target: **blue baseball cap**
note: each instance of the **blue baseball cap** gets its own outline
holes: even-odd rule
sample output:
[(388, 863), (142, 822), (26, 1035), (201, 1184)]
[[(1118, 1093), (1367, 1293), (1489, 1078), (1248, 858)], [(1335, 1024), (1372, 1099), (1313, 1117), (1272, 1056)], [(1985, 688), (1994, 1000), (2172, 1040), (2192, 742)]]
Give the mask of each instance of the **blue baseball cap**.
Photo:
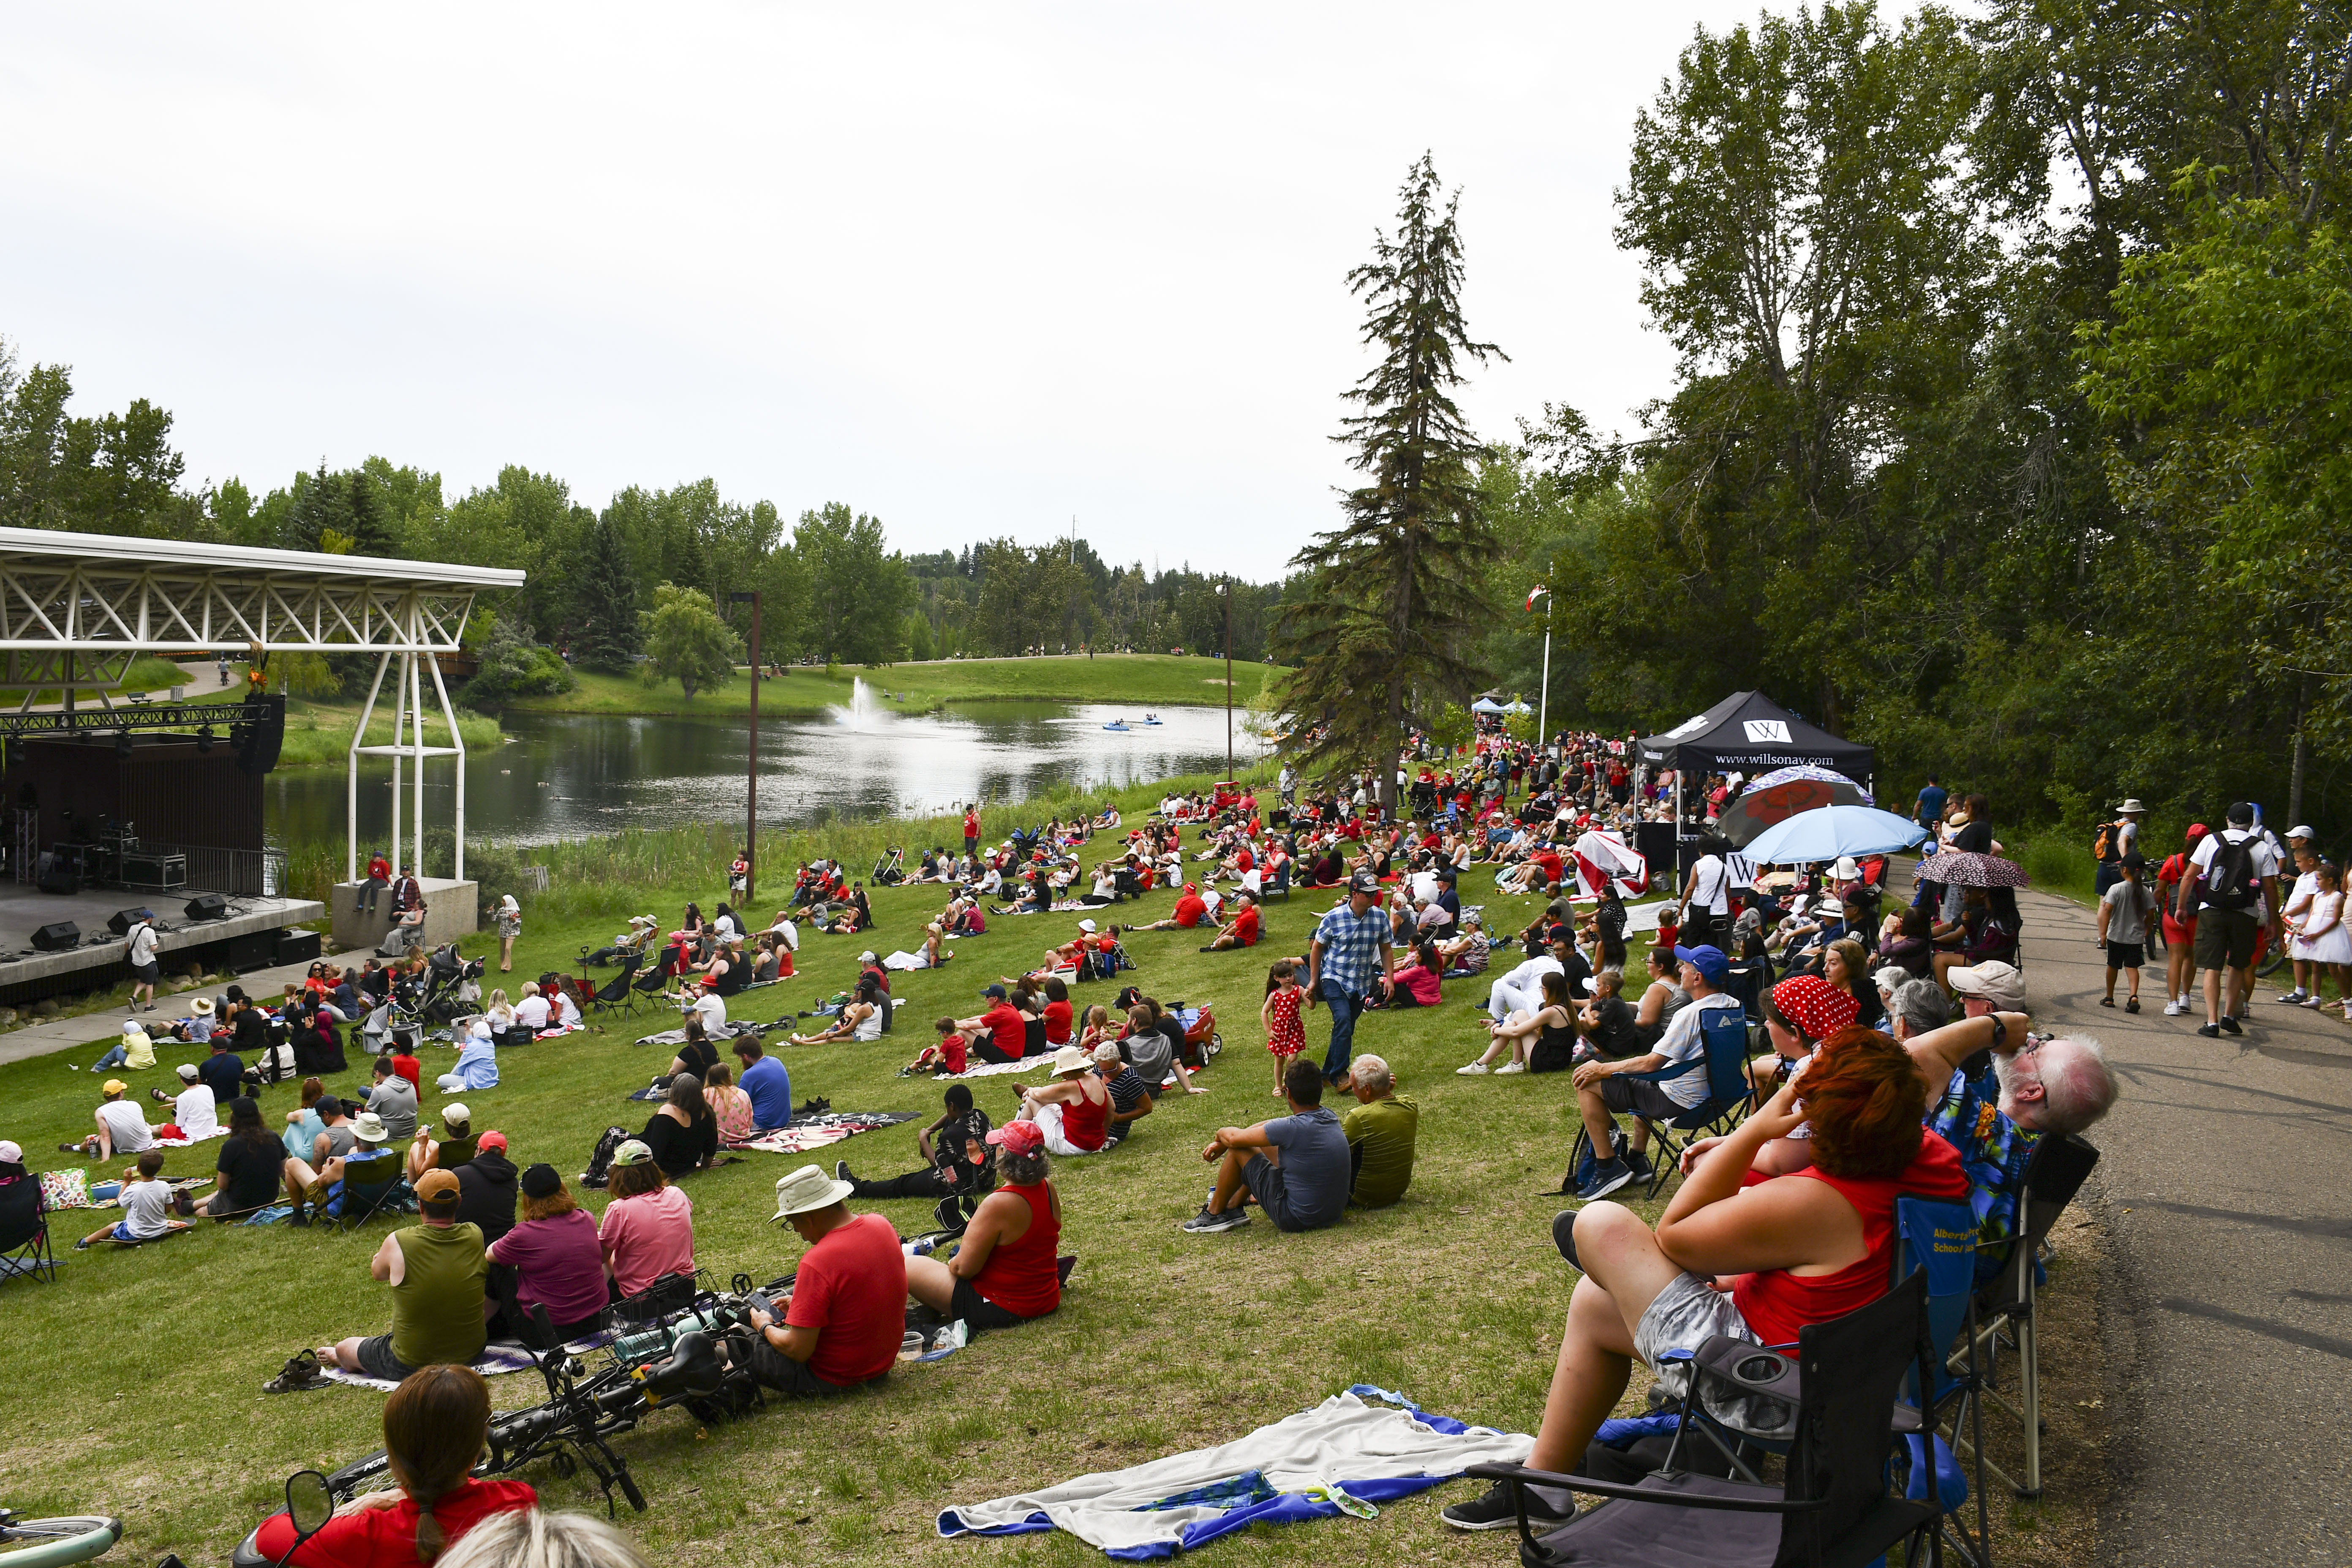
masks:
[(1725, 954), (1712, 944), (1691, 947), (1677, 945), (1674, 950), (1676, 960), (1693, 964), (1710, 985), (1720, 986), (1727, 978), (1730, 965)]

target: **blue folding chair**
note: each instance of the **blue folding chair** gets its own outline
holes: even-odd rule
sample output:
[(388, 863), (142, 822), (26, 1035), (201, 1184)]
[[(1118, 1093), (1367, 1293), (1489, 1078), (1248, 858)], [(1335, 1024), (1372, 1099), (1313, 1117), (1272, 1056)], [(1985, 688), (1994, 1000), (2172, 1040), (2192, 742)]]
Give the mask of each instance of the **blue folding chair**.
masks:
[[(1751, 1048), (1749, 1026), (1743, 1013), (1713, 1008), (1702, 1016), (1700, 1026), (1702, 1051), (1697, 1057), (1645, 1072), (1621, 1075), (1632, 1080), (1663, 1083), (1702, 1069), (1706, 1075), (1707, 1093), (1698, 1103), (1661, 1122), (1635, 1112), (1633, 1119), (1650, 1133), (1652, 1164), (1645, 1195), (1654, 1198), (1678, 1164), (1684, 1147), (1699, 1137), (1728, 1132), (1754, 1106), (1754, 1092), (1746, 1072)], [(1591, 1152), (1590, 1137), (1580, 1129), (1571, 1151), (1570, 1173), (1580, 1174), (1585, 1156)]]
[[(1916, 1371), (1906, 1382), (1895, 1429), (1905, 1441), (1912, 1477), (1907, 1494), (1915, 1500), (1935, 1500), (1943, 1510), (1938, 1528), (1946, 1542), (1976, 1568), (1990, 1568), (1989, 1523), (1984, 1485), (1980, 1401), (1968, 1396), (1979, 1390), (1976, 1323), (1978, 1222), (1970, 1204), (1906, 1197), (1895, 1202), (1897, 1247), (1892, 1273), (1896, 1286), (1916, 1272), (1925, 1275), (1927, 1291), (1927, 1333), (1934, 1355), (1935, 1383), (1923, 1406)], [(1967, 1447), (1977, 1462), (1973, 1489), (1955, 1456), (1963, 1408), (1972, 1426)], [(1972, 1489), (1978, 1504), (1973, 1533), (1959, 1512)], [(1949, 1442), (1941, 1432), (1948, 1411), (1953, 1428)]]

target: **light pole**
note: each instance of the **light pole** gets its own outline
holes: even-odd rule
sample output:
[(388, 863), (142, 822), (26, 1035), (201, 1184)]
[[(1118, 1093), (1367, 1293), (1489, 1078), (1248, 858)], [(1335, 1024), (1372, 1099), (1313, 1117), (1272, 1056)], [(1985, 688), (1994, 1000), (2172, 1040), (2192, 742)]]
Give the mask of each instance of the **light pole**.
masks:
[(730, 593), (730, 603), (750, 602), (753, 609), (750, 650), (751, 672), (750, 725), (747, 752), (747, 831), (745, 847), (746, 873), (742, 904), (748, 910), (755, 896), (757, 867), (756, 843), (759, 726), (759, 699), (761, 669), (761, 594), (757, 591)]
[(1234, 779), (1233, 729), (1233, 690), (1231, 610), (1232, 606), (1231, 584), (1229, 580), (1218, 585), (1218, 592), (1224, 602), (1225, 698), (1228, 763), (1226, 772), (1228, 782)]
[[(1538, 744), (1539, 752), (1545, 745), (1548, 733), (1548, 689), (1549, 652), (1551, 638), (1548, 604), (1545, 614), (1545, 629), (1540, 692)], [(1548, 586), (1538, 586), (1528, 595), (1528, 607), (1532, 612), (1538, 598), (1550, 598), (1551, 593)]]

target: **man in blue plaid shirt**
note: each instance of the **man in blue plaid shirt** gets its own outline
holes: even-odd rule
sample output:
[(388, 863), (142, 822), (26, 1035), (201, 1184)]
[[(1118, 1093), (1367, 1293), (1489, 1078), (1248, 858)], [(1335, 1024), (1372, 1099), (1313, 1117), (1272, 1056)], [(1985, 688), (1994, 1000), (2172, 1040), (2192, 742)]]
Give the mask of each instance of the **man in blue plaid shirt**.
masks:
[(1364, 998), (1377, 986), (1384, 994), (1390, 990), (1393, 963), (1390, 922), (1386, 912), (1374, 908), (1381, 889), (1377, 879), (1367, 870), (1350, 877), (1347, 903), (1328, 910), (1319, 921), (1308, 953), (1306, 988), (1310, 1003), (1318, 996), (1330, 1006), (1332, 1028), (1323, 1068), (1327, 1081), (1336, 1087), (1345, 1079), (1349, 1069), (1353, 1028)]

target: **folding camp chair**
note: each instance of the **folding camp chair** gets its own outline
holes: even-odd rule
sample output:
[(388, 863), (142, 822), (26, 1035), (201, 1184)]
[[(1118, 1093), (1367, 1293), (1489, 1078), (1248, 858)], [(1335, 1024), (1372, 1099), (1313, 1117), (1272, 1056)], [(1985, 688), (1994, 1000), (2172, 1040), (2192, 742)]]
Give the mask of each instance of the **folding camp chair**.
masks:
[(1277, 898), (1286, 900), (1292, 892), (1292, 862), (1286, 859), (1278, 863), (1271, 879), (1263, 879), (1258, 898), (1260, 904)]
[(640, 954), (625, 953), (620, 956), (619, 973), (591, 994), (589, 999), (591, 1011), (634, 1013), (636, 1004), (632, 984), (640, 961)]
[(661, 994), (666, 987), (667, 976), (663, 966), (657, 964), (647, 969), (630, 983), (630, 994), (638, 998)]
[[(2098, 1150), (2077, 1136), (2042, 1136), (2020, 1179), (2016, 1230), (2000, 1270), (1979, 1292), (1970, 1344), (1982, 1361), (1976, 1388), (1956, 1404), (1973, 1406), (1979, 1399), (2018, 1424), (2025, 1454), (2021, 1484), (1974, 1449), (1983, 1467), (2025, 1500), (2042, 1494), (2037, 1315), (2042, 1245), (2058, 1216), (2074, 1197), (2099, 1159)], [(2015, 1405), (1990, 1386), (1998, 1380), (2003, 1343), (2014, 1350), (2019, 1387)], [(1955, 1432), (1961, 1414), (1977, 1420), (1975, 1409), (1954, 1410)]]
[[(1895, 1205), (1897, 1243), (1894, 1271), (1896, 1287), (1916, 1271), (1927, 1284), (1928, 1342), (1934, 1354), (1933, 1383), (1925, 1406), (1938, 1418), (1923, 1424), (1915, 1418), (1922, 1407), (1916, 1374), (1906, 1381), (1904, 1411), (1898, 1412), (1897, 1426), (1916, 1447), (1910, 1457), (1915, 1466), (1927, 1466), (1929, 1479), (1940, 1479), (1944, 1459), (1964, 1447), (1976, 1457), (1974, 1531), (1959, 1513), (1968, 1489), (1964, 1480), (1947, 1496), (1941, 1484), (1932, 1486), (1945, 1510), (1939, 1529), (1943, 1541), (1976, 1568), (1990, 1568), (1988, 1506), (1985, 1494), (1979, 1406), (1969, 1394), (1979, 1388), (1975, 1276), (1978, 1226), (1973, 1208), (1968, 1202), (1945, 1203), (1904, 1196)], [(1967, 1441), (1960, 1440), (1959, 1423), (1964, 1414), (1973, 1426)], [(1943, 1436), (1941, 1416), (1951, 1411), (1951, 1437)]]
[[(1475, 1465), (1468, 1474), (1507, 1483), (1517, 1507), (1523, 1563), (1645, 1566), (1661, 1562), (1738, 1563), (1865, 1563), (1906, 1543), (1905, 1562), (1918, 1565), (1934, 1555), (1939, 1504), (1890, 1494), (1888, 1458), (1903, 1379), (1931, 1373), (1927, 1279), (1916, 1274), (1879, 1300), (1832, 1321), (1802, 1328), (1794, 1361), (1748, 1342), (1715, 1335), (1696, 1350), (1666, 1352), (1688, 1366), (1680, 1427), (1664, 1467), (1630, 1486), (1500, 1464)], [(1790, 1415), (1784, 1485), (1715, 1477), (1684, 1467), (1684, 1451), (1713, 1418), (1706, 1414), (1707, 1396), (1718, 1390)], [(1525, 1489), (1528, 1485), (1617, 1500), (1625, 1506), (1592, 1508), (1538, 1539), (1528, 1525)]]
[(0, 1187), (0, 1278), (41, 1274), (45, 1269), (50, 1281), (55, 1280), (57, 1263), (51, 1249), (48, 1223), (38, 1175), (30, 1174)]
[[(1709, 1091), (1697, 1104), (1662, 1122), (1635, 1112), (1634, 1119), (1649, 1133), (1651, 1170), (1645, 1194), (1654, 1199), (1679, 1163), (1684, 1147), (1700, 1137), (1727, 1133), (1755, 1105), (1755, 1095), (1745, 1070), (1751, 1053), (1750, 1028), (1743, 1014), (1711, 1008), (1700, 1020), (1702, 1051), (1698, 1057), (1646, 1072), (1621, 1075), (1633, 1080), (1660, 1083), (1704, 1069)], [(1591, 1146), (1589, 1135), (1580, 1127), (1570, 1158), (1572, 1181)], [(1679, 1143), (1674, 1134), (1685, 1134)]]
[(390, 1164), (393, 1174), (376, 1183), (355, 1183), (347, 1174), (341, 1184), (340, 1213), (320, 1227), (339, 1235), (357, 1230), (380, 1213), (406, 1213), (405, 1194), (409, 1186), (397, 1153), (383, 1156)]

